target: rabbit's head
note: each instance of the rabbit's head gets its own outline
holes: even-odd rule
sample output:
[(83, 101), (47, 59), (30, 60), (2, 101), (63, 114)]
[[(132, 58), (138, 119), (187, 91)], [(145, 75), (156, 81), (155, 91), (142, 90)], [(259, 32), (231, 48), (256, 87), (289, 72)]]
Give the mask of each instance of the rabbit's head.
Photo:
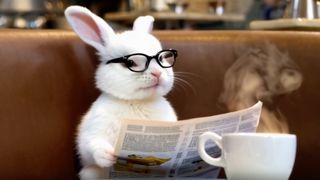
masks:
[[(159, 53), (162, 49), (160, 42), (153, 36), (150, 33), (152, 29), (154, 19), (150, 16), (138, 17), (134, 23), (133, 30), (117, 34), (113, 30), (105, 21), (85, 8), (77, 6), (71, 6), (65, 10), (66, 18), (73, 29), (79, 36), (82, 40), (96, 49), (100, 57), (101, 62), (96, 72), (96, 86), (102, 91), (117, 98), (128, 100), (135, 100), (148, 99), (166, 95), (173, 88), (174, 76), (173, 71), (171, 67), (163, 69), (162, 58), (175, 58), (176, 53), (169, 51)], [(138, 61), (136, 62), (131, 61), (131, 58)], [(134, 54), (140, 54), (136, 57)], [(142, 57), (143, 61), (139, 61)], [(148, 64), (147, 69), (145, 64)], [(146, 69), (141, 69), (142, 66)], [(168, 65), (164, 64), (165, 67)]]

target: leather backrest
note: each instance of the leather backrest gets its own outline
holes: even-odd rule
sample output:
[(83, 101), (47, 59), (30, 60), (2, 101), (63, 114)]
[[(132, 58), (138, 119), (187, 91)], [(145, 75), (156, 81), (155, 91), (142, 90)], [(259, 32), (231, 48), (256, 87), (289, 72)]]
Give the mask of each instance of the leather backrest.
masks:
[(75, 129), (78, 122), (98, 93), (94, 88), (93, 83), (93, 75), (96, 65), (94, 51), (85, 45), (71, 32), (41, 31), (1, 31), (0, 36), (0, 130), (0, 178), (33, 178), (37, 179), (58, 178), (64, 178), (71, 179), (76, 177), (76, 158), (74, 145)]
[[(286, 32), (280, 31), (276, 32), (258, 31), (186, 31), (172, 32), (165, 31), (157, 33), (166, 48), (177, 48), (179, 55), (178, 60), (175, 66), (175, 71), (186, 72), (184, 79), (191, 85), (177, 86), (168, 97), (176, 109), (180, 119), (216, 114), (226, 112), (231, 109), (236, 109), (232, 103), (237, 102), (240, 107), (259, 98), (264, 102), (264, 110), (261, 118), (270, 119), (276, 118), (285, 120), (291, 133), (296, 134), (298, 143), (296, 161), (292, 175), (290, 179), (319, 178), (317, 164), (320, 160), (320, 142), (317, 135), (320, 129), (319, 113), (320, 101), (320, 81), (319, 77), (320, 63), (319, 59), (320, 33), (314, 32)], [(230, 72), (234, 73), (231, 80), (238, 79), (238, 84), (232, 86), (236, 92), (241, 91), (230, 103), (221, 103), (221, 98), (226, 89), (224, 85), (226, 79), (230, 80)], [(241, 68), (245, 69), (260, 58), (262, 62), (260, 67), (256, 67), (246, 70), (250, 72), (243, 74), (239, 73)], [(267, 76), (272, 79), (277, 80), (277, 84), (269, 83), (267, 78), (261, 81), (249, 76), (256, 73), (260, 74), (260, 77)], [(271, 61), (279, 68), (270, 72), (263, 72), (270, 64), (262, 64)], [(284, 68), (291, 77), (286, 79), (281, 73)], [(298, 81), (296, 72), (303, 76)], [(274, 53), (260, 53), (260, 51), (271, 51)], [(281, 81), (286, 81), (282, 84), (285, 88), (279, 85)], [(254, 90), (262, 94), (250, 93)], [(268, 48), (270, 45), (277, 49)], [(227, 89), (231, 86), (229, 82)], [(227, 71), (229, 77), (226, 78)], [(245, 75), (249, 77), (240, 77)], [(245, 93), (253, 95), (249, 96)]]

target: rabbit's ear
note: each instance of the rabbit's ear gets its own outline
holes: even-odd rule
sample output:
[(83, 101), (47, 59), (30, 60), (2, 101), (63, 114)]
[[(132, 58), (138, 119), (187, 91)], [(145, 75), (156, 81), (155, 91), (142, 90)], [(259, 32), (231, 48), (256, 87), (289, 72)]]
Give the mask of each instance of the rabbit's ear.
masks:
[(109, 40), (110, 40), (111, 36), (114, 36), (115, 34), (112, 28), (101, 18), (92, 13), (91, 11), (83, 7), (79, 6), (69, 6), (65, 11), (65, 15), (67, 20), (73, 29), (83, 41), (97, 49), (97, 50), (101, 52), (105, 47)]
[(139, 16), (134, 22), (133, 26), (133, 30), (136, 31), (150, 33), (152, 31), (153, 27), (154, 18), (153, 17), (148, 15), (149, 16)]

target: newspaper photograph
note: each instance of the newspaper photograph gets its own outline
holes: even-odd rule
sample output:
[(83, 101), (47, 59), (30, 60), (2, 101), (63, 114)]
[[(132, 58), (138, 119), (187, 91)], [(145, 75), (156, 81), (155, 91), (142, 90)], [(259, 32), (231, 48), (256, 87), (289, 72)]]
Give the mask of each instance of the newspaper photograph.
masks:
[[(203, 133), (207, 131), (211, 131), (219, 134), (241, 132), (255, 132), (258, 125), (262, 106), (261, 101), (248, 108), (238, 111), (213, 116), (183, 120), (175, 122), (169, 122), (145, 120), (124, 120), (120, 132), (115, 149), (115, 153), (118, 158), (117, 161), (109, 171), (109, 178), (126, 178), (159, 177), (163, 178), (178, 177), (186, 177), (217, 178), (220, 168), (205, 163), (200, 157), (197, 149), (198, 137)], [(219, 148), (212, 142), (207, 142), (206, 147), (207, 153), (214, 157), (219, 157), (221, 152)]]

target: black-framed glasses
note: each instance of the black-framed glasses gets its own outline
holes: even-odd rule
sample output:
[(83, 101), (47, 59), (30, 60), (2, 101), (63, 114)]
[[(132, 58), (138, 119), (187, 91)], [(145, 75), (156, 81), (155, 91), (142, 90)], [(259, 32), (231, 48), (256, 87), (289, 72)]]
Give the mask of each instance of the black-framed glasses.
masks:
[(159, 65), (163, 68), (168, 68), (172, 67), (175, 63), (177, 55), (178, 55), (176, 50), (172, 49), (167, 49), (169, 50), (162, 50), (155, 55), (153, 56), (149, 56), (145, 54), (141, 53), (137, 53), (128, 55), (118, 58), (112, 59), (106, 62), (106, 64), (113, 63), (124, 63), (128, 69), (134, 72), (144, 72), (148, 67), (152, 59), (155, 59)]

